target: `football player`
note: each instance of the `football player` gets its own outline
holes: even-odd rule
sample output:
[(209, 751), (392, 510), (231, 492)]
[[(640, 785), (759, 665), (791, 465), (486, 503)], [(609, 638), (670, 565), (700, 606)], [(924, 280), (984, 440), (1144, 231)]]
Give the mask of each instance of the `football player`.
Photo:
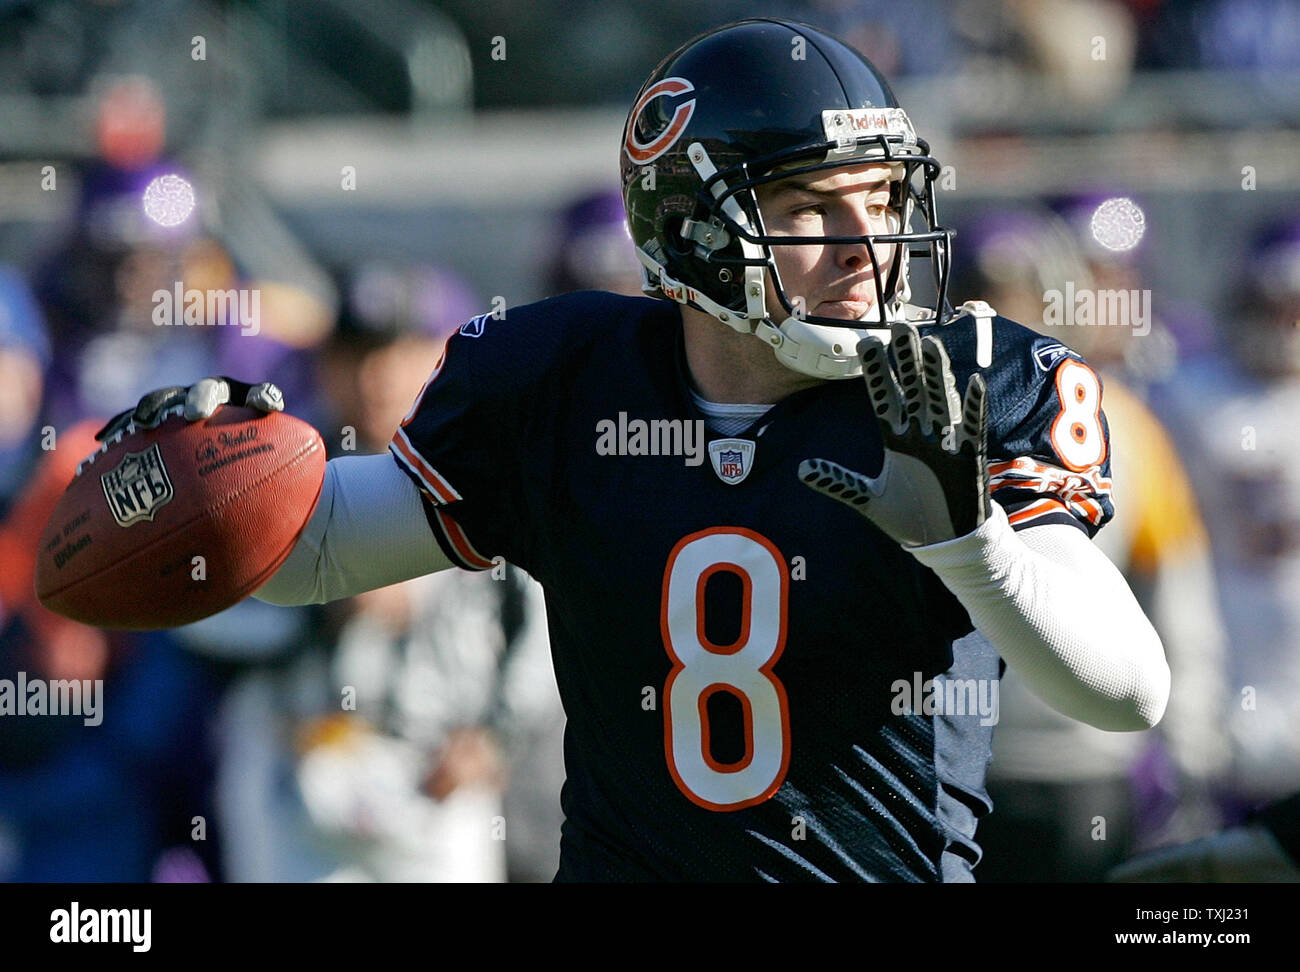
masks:
[[(560, 880), (970, 881), (979, 856), (975, 825), (990, 808), (984, 788), (1001, 655), (1054, 708), (1105, 730), (1146, 730), (1162, 717), (1170, 686), (1161, 644), (1122, 578), (1089, 539), (1112, 513), (1101, 383), (1078, 356), (973, 302), (955, 312), (945, 301), (952, 232), (938, 225), (934, 184), (940, 168), (883, 79), (857, 51), (811, 26), (753, 19), (705, 33), (666, 58), (638, 93), (621, 144), (623, 197), (650, 299), (584, 291), (468, 321), (453, 338), (384, 456), (331, 460), (319, 506), (289, 559), (257, 597), (286, 604), (331, 600), (450, 566), (489, 570), (498, 556), (525, 569), (545, 587), (553, 657), (568, 720)], [(136, 421), (156, 420), (161, 405), (201, 417), (233, 393), (229, 381), (211, 380), (150, 401)], [(911, 303), (911, 258), (927, 258), (938, 299), (927, 307)]]

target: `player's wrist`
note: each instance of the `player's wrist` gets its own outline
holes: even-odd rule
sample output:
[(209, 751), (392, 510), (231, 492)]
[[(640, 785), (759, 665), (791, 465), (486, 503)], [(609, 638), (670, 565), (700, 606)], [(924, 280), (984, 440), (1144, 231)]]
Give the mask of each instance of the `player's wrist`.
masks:
[(959, 537), (925, 545), (904, 547), (923, 564), (938, 573), (943, 570), (990, 564), (1007, 559), (1006, 555), (1016, 543), (1015, 531), (1011, 527), (1006, 514), (1000, 504), (991, 502), (989, 514), (977, 528)]

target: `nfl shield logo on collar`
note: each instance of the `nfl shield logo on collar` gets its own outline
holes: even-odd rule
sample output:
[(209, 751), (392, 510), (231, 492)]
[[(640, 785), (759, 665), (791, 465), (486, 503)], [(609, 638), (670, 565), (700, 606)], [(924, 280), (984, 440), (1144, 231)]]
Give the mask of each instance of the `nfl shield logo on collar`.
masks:
[(709, 443), (708, 449), (713, 468), (720, 479), (725, 483), (733, 485), (741, 482), (746, 478), (752, 467), (756, 443), (750, 440), (731, 438), (716, 439)]

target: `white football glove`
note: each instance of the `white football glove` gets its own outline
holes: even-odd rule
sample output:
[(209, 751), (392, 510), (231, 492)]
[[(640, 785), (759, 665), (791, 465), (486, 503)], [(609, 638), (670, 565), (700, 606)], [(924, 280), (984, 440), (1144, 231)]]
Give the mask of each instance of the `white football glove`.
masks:
[(180, 414), (190, 423), (211, 417), (221, 405), (235, 401), (264, 413), (283, 411), (284, 401), (282, 391), (271, 382), (250, 384), (226, 377), (207, 377), (188, 387), (172, 386), (154, 390), (145, 394), (133, 409), (128, 409), (114, 416), (94, 437), (104, 443), (133, 429), (156, 429), (169, 415)]
[(863, 373), (884, 443), (884, 464), (874, 479), (824, 459), (808, 459), (799, 464), (798, 475), (806, 485), (856, 509), (897, 542), (907, 547), (928, 545), (964, 536), (976, 530), (990, 514), (986, 452), (987, 426), (986, 384), (978, 373), (969, 378), (963, 401), (958, 395), (948, 356), (941, 342), (931, 335), (922, 339), (913, 324), (894, 323), (889, 349), (875, 337), (864, 338), (856, 348), (863, 361)]

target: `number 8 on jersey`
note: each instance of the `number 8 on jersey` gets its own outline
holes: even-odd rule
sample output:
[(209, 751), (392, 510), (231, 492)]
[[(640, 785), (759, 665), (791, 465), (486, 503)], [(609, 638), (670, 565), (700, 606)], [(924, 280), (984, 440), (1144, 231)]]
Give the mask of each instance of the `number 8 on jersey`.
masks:
[[(771, 673), (785, 643), (788, 582), (785, 561), (770, 540), (745, 528), (727, 527), (707, 530), (684, 537), (670, 554), (665, 570), (661, 618), (662, 637), (673, 666), (665, 686), (665, 748), (669, 771), (680, 790), (696, 804), (715, 811), (738, 810), (767, 800), (780, 786), (788, 769), (790, 749), (788, 704), (783, 684)], [(707, 637), (704, 614), (705, 592), (709, 578), (722, 570), (737, 575), (742, 585), (741, 625), (735, 643), (717, 646)], [(710, 753), (707, 700), (720, 690), (734, 695), (743, 709), (745, 751), (740, 760), (720, 765)]]

